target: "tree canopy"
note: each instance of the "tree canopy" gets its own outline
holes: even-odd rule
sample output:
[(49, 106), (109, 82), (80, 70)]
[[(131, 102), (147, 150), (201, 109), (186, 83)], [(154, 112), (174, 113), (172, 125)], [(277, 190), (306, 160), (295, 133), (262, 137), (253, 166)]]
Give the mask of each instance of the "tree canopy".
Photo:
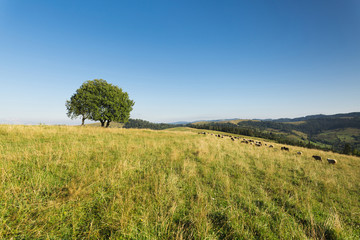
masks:
[(83, 126), (86, 119), (96, 121), (100, 121), (102, 127), (108, 127), (112, 121), (126, 123), (130, 117), (130, 113), (133, 109), (134, 101), (129, 99), (128, 93), (122, 91), (122, 89), (117, 86), (111, 84), (102, 79), (95, 79), (90, 81), (87, 81), (80, 86), (68, 101), (66, 101), (67, 115), (73, 119), (78, 117), (82, 117), (82, 124)]

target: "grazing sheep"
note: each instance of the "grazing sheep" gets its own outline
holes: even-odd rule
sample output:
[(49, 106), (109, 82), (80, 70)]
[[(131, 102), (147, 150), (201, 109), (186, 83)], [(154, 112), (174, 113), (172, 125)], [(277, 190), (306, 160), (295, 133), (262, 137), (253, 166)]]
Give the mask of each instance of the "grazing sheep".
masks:
[(287, 147), (281, 147), (281, 150), (288, 151), (289, 151), (289, 148)]
[(328, 163), (331, 164), (336, 164), (337, 162), (337, 160), (333, 159), (327, 158)]
[(316, 160), (322, 161), (322, 160), (321, 156), (313, 155), (312, 157)]
[(231, 139), (232, 141), (236, 141), (235, 140), (232, 136)]
[(298, 155), (302, 155), (302, 152), (300, 151), (297, 152)]
[(255, 143), (255, 145), (259, 147), (262, 146), (260, 143)]
[(273, 148), (274, 146), (273, 145), (269, 145), (269, 148)]

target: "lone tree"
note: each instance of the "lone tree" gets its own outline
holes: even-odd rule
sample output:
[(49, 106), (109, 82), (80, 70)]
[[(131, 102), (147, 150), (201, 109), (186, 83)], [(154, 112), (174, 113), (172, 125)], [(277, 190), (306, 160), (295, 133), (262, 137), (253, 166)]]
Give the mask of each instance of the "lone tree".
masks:
[(122, 91), (122, 89), (117, 86), (108, 83), (102, 79), (94, 79), (94, 80), (83, 83), (80, 88), (76, 90), (76, 92), (70, 99), (66, 101), (67, 115), (73, 119), (78, 117), (82, 117), (82, 125), (84, 125), (85, 120), (88, 119), (101, 122), (101, 127), (108, 127), (112, 121), (121, 122), (126, 123), (130, 117), (130, 113), (134, 104), (134, 101), (129, 99), (128, 93)]

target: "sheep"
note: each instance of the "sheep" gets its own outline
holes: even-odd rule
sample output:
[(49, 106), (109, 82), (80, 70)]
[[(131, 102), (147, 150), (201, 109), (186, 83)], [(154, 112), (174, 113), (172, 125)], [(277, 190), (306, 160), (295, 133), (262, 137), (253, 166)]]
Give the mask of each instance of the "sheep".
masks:
[(313, 155), (312, 157), (316, 160), (322, 161), (322, 160), (321, 156)]
[(336, 164), (337, 162), (337, 160), (333, 159), (327, 158), (328, 163), (331, 164)]

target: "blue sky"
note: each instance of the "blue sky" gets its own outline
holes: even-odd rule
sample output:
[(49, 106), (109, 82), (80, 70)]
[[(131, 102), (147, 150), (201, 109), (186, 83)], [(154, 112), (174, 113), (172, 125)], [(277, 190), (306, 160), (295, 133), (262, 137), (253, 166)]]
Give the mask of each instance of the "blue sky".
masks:
[(139, 1), (90, 1), (0, 0), (0, 103), (0, 123), (79, 123), (66, 118), (65, 102), (83, 82), (97, 78), (102, 78), (128, 92), (135, 105), (130, 117), (157, 122), (189, 121), (203, 119), (242, 118), (267, 118), (296, 117), (319, 113), (328, 114), (360, 111), (360, 0), (306, 0), (290, 1), (286, 0), (228, 1)]

